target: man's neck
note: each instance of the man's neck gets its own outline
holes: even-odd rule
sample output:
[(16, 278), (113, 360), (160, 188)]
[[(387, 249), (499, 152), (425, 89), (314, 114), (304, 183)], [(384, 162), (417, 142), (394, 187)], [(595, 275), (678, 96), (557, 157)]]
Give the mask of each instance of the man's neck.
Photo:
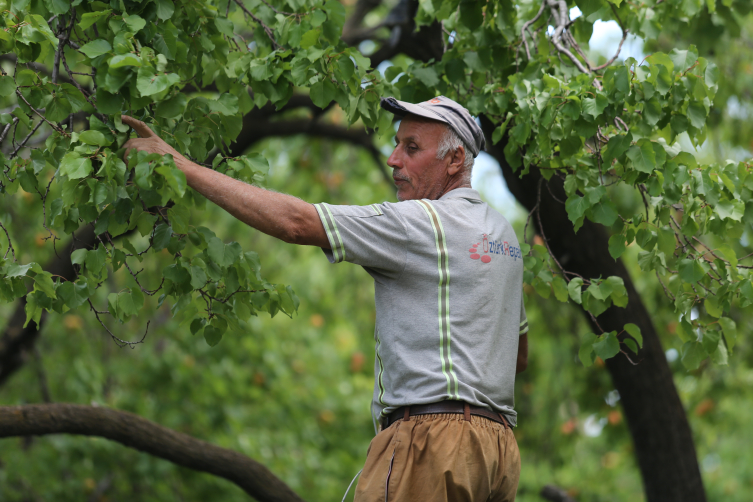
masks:
[(457, 180), (453, 183), (451, 183), (442, 190), (435, 200), (439, 199), (451, 191), (460, 188), (472, 188), (470, 184), (461, 180)]

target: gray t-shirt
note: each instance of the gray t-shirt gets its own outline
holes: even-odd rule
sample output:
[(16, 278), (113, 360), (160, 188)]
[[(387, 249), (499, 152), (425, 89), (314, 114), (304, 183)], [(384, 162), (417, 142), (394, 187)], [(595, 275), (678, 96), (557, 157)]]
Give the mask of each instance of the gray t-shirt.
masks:
[(505, 414), (512, 424), (516, 424), (513, 394), (519, 338), (528, 328), (522, 295), (523, 262), (518, 241), (512, 227), (504, 217), (481, 200), (476, 190), (460, 187), (435, 200), (418, 200), (357, 206), (315, 205), (325, 229), (332, 249), (324, 251), (331, 263), (346, 261), (362, 266), (375, 280), (376, 330), (375, 384), (373, 412), (381, 417), (401, 406), (424, 404), (447, 400), (461, 400)]

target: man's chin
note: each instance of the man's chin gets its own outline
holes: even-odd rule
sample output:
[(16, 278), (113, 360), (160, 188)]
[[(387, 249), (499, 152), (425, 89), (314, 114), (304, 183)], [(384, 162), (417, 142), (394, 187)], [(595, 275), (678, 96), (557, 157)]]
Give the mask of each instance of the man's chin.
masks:
[(397, 199), (401, 202), (403, 201), (410, 200), (414, 199), (413, 195), (409, 190), (405, 190), (400, 187), (399, 187), (396, 194)]

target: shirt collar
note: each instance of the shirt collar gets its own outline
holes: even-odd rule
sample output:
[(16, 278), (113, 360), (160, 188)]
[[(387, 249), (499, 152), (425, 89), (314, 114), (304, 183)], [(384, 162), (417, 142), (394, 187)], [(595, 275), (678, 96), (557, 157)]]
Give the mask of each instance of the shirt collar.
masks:
[(457, 188), (448, 192), (438, 199), (443, 200), (460, 198), (468, 200), (474, 202), (482, 202), (480, 195), (477, 190), (470, 188)]

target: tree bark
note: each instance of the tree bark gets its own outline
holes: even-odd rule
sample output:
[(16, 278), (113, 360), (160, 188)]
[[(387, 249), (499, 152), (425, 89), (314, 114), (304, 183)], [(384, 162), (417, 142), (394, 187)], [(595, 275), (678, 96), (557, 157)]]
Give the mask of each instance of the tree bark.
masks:
[[(674, 385), (672, 374), (652, 321), (622, 261), (612, 259), (608, 252), (608, 234), (603, 227), (587, 220), (576, 235), (562, 203), (566, 198), (562, 179), (554, 176), (547, 182), (536, 167), (532, 166), (529, 173), (521, 178), (506, 162), (503, 151), (505, 139), (495, 146), (490, 142), (493, 125), (485, 116), (480, 120), (487, 138), (487, 150), (500, 164), (503, 175), (511, 192), (520, 203), (531, 210), (538, 202), (541, 219), (540, 235), (546, 239), (553, 253), (565, 269), (588, 278), (618, 276), (623, 279), (630, 300), (625, 308), (610, 307), (596, 319), (604, 331), (621, 331), (626, 323), (634, 323), (641, 328), (644, 344), (637, 357), (638, 364), (633, 366), (622, 353), (605, 362), (619, 396), (634, 444), (636, 456), (643, 480), (646, 497), (648, 502), (701, 502), (706, 500), (692, 435), (685, 411)], [(601, 332), (590, 317), (585, 315), (596, 333)]]
[(219, 447), (154, 423), (131, 413), (106, 408), (69, 404), (38, 404), (18, 406), (0, 406), (0, 438), (19, 436), (32, 436), (62, 433), (103, 437), (140, 451), (197, 471), (208, 473), (231, 481), (260, 502), (304, 502), (296, 493), (264, 466), (252, 459), (235, 451)]

